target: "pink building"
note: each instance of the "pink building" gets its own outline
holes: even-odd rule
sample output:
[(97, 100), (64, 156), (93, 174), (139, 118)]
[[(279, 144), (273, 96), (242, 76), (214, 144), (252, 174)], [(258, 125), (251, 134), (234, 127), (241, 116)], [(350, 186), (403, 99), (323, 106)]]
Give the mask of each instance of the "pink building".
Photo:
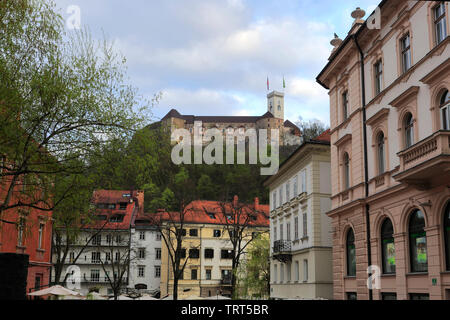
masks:
[[(450, 63), (450, 36), (449, 3), (441, 1), (384, 0), (366, 21), (362, 20), (364, 12), (358, 9), (351, 14), (356, 20), (344, 41), (336, 37), (331, 42), (334, 48), (327, 64), (317, 77), (317, 81), (328, 90), (330, 97), (332, 208), (328, 214), (332, 219), (333, 243), (333, 282), (335, 299), (450, 299)], [(367, 269), (370, 264), (380, 271), (379, 286), (369, 290)]]

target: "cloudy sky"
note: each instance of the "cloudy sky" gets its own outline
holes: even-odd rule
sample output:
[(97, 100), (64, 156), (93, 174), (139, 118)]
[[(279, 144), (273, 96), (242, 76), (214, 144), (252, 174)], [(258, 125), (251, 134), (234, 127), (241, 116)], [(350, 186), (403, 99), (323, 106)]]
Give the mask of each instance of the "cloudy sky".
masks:
[(326, 91), (315, 82), (315, 77), (326, 63), (332, 47), (329, 43), (335, 31), (343, 40), (352, 23), (351, 12), (358, 6), (367, 11), (366, 17), (374, 10), (377, 0), (159, 0), (55, 0), (64, 18), (68, 18), (67, 7), (77, 5), (81, 10), (81, 23), (88, 26), (94, 36), (100, 38), (104, 33), (127, 58), (128, 73), (134, 85), (149, 99), (157, 92), (163, 92), (163, 98), (153, 111), (156, 120), (164, 116), (172, 108), (176, 108), (181, 114), (210, 115), (262, 115), (266, 110), (266, 80), (269, 76), (270, 90), (283, 91), (282, 83), (283, 75), (286, 81), (285, 98), (285, 118), (295, 122), (300, 116), (304, 119), (318, 119), (329, 125), (328, 98)]

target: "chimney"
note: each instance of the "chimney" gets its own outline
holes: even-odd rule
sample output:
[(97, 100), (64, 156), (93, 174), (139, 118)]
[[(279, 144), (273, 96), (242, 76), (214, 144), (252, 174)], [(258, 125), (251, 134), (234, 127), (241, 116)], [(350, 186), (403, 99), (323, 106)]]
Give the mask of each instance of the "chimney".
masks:
[(238, 203), (238, 197), (236, 194), (233, 198), (233, 206), (236, 207), (237, 207)]
[(254, 208), (255, 210), (259, 210), (259, 199), (260, 198), (256, 197), (254, 199)]

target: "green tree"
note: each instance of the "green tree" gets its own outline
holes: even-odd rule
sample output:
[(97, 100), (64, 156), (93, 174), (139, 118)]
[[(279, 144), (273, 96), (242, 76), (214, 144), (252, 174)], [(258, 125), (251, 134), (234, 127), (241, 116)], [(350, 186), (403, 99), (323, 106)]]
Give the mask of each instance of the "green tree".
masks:
[(263, 298), (267, 298), (270, 294), (270, 252), (269, 248), (270, 244), (270, 239), (267, 237), (259, 237), (253, 241), (252, 245), (249, 249), (246, 258), (240, 267), (238, 273), (238, 285), (241, 298), (245, 298), (252, 297), (260, 299)]
[[(63, 20), (56, 10), (53, 1), (16, 0), (18, 1), (0, 1), (0, 154), (6, 158), (0, 171), (2, 182), (0, 197), (0, 220), (7, 210), (17, 208), (51, 211), (71, 193), (55, 189), (62, 187), (54, 182), (58, 175), (84, 174), (89, 162), (72, 160), (92, 158), (99, 147), (115, 140), (128, 141), (135, 131), (149, 120), (149, 110), (158, 97), (149, 102), (142, 98), (131, 84), (127, 82), (125, 65), (126, 61), (107, 41), (94, 42), (86, 30), (65, 32)], [(63, 196), (58, 200), (57, 195)]]

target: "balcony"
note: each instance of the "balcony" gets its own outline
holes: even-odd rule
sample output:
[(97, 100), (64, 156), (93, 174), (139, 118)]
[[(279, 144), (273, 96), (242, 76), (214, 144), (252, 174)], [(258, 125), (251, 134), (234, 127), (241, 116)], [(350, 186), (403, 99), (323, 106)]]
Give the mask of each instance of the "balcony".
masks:
[(273, 249), (273, 258), (281, 262), (285, 263), (291, 261), (292, 257), (291, 251), (292, 243), (290, 240), (278, 240), (274, 242)]
[(397, 153), (400, 159), (400, 165), (399, 172), (393, 176), (397, 181), (413, 186), (420, 190), (428, 189), (446, 183), (450, 180), (450, 130), (441, 130), (415, 144), (407, 149)]

